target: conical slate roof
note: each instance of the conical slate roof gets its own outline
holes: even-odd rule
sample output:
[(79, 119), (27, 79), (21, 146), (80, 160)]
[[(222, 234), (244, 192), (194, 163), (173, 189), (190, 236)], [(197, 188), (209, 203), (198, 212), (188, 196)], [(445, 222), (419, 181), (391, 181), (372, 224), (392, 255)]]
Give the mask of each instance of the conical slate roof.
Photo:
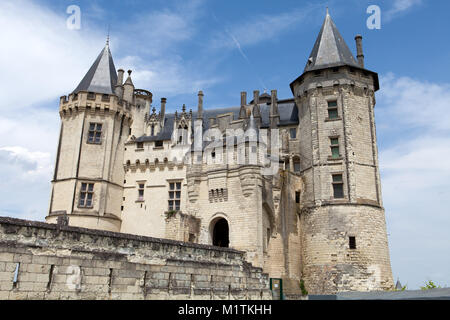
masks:
[(346, 65), (357, 67), (360, 67), (354, 57), (349, 48), (342, 37), (328, 12), (327, 13), (324, 22), (313, 48), (304, 70), (306, 72), (331, 67)]
[(109, 94), (114, 94), (114, 88), (117, 82), (117, 75), (112, 56), (109, 47), (108, 43), (107, 43), (89, 70), (75, 90), (74, 89), (73, 93), (77, 93), (80, 91), (86, 91), (98, 93)]

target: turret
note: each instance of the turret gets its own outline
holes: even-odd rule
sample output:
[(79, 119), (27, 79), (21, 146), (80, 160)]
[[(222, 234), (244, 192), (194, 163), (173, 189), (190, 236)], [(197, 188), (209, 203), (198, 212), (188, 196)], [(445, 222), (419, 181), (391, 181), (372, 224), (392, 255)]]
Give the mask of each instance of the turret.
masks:
[(59, 111), (61, 118), (61, 128), (50, 201), (49, 211), (46, 221), (55, 224), (59, 216), (66, 214), (69, 218), (69, 225), (74, 226), (120, 232), (121, 222), (121, 201), (107, 201), (108, 199), (122, 199), (124, 172), (123, 165), (124, 143), (127, 138), (131, 121), (131, 115), (128, 109), (120, 102), (120, 98), (115, 93), (116, 85), (121, 81), (117, 75), (108, 43), (106, 45), (84, 77), (68, 99), (61, 99)]
[[(375, 93), (379, 87), (377, 74), (363, 68), (362, 46), (358, 45), (358, 53), (360, 64), (356, 61), (328, 12), (305, 67), (303, 74), (290, 84), (299, 110), (299, 154), (303, 155), (300, 160), (305, 184), (305, 190), (299, 208), (302, 226), (303, 262), (303, 278), (308, 291), (312, 293), (333, 292), (348, 290), (385, 290), (393, 286), (392, 274), (390, 264), (384, 212), (382, 202), (374, 117)], [(359, 282), (364, 274), (374, 274), (373, 283)], [(317, 257), (315, 253), (326, 248), (330, 254)], [(333, 272), (343, 275), (339, 280), (332, 277)]]
[(129, 103), (132, 104), (134, 103), (134, 90), (135, 88), (133, 83), (131, 79), (131, 76), (132, 70), (128, 70), (128, 77), (124, 84), (123, 85), (124, 88), (123, 99)]

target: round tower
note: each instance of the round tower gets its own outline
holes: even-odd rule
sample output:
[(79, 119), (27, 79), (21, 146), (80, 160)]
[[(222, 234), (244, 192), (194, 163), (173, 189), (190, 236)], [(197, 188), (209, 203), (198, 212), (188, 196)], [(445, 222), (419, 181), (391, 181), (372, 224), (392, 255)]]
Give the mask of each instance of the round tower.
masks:
[(302, 277), (309, 292), (318, 294), (354, 290), (361, 291), (389, 289), (393, 287), (384, 210), (382, 203), (374, 114), (375, 98), (374, 94), (379, 88), (377, 73), (364, 69), (361, 36), (357, 37), (359, 64), (354, 58), (328, 13), (302, 75), (290, 84), (299, 110), (300, 149), (302, 174), (305, 188), (302, 195), (301, 209)]
[(55, 224), (60, 216), (66, 216), (70, 219), (68, 225), (119, 232), (121, 225), (121, 211), (124, 175), (123, 163), (124, 143), (128, 136), (131, 120), (130, 105), (115, 94), (117, 90), (116, 86), (122, 86), (118, 79), (111, 53), (107, 44), (78, 86), (68, 97), (61, 97), (59, 111), (61, 118), (61, 128), (54, 174), (53, 178), (49, 211), (46, 221)]

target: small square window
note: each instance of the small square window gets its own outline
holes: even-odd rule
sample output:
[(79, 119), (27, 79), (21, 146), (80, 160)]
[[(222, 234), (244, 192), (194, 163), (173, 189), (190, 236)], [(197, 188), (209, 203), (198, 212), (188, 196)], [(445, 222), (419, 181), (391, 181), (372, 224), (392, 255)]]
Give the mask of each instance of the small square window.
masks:
[(142, 142), (137, 142), (137, 144), (136, 148), (139, 149), (143, 149), (144, 147), (144, 143)]
[(155, 147), (162, 147), (163, 145), (163, 141), (155, 141)]

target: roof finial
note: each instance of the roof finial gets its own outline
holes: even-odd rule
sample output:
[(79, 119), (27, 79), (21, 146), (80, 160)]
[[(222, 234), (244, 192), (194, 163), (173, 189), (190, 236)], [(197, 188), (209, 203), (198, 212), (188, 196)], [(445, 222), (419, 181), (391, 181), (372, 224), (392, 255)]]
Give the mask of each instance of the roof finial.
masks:
[(106, 45), (109, 46), (110, 34), (110, 26), (108, 23), (108, 29), (107, 36)]

